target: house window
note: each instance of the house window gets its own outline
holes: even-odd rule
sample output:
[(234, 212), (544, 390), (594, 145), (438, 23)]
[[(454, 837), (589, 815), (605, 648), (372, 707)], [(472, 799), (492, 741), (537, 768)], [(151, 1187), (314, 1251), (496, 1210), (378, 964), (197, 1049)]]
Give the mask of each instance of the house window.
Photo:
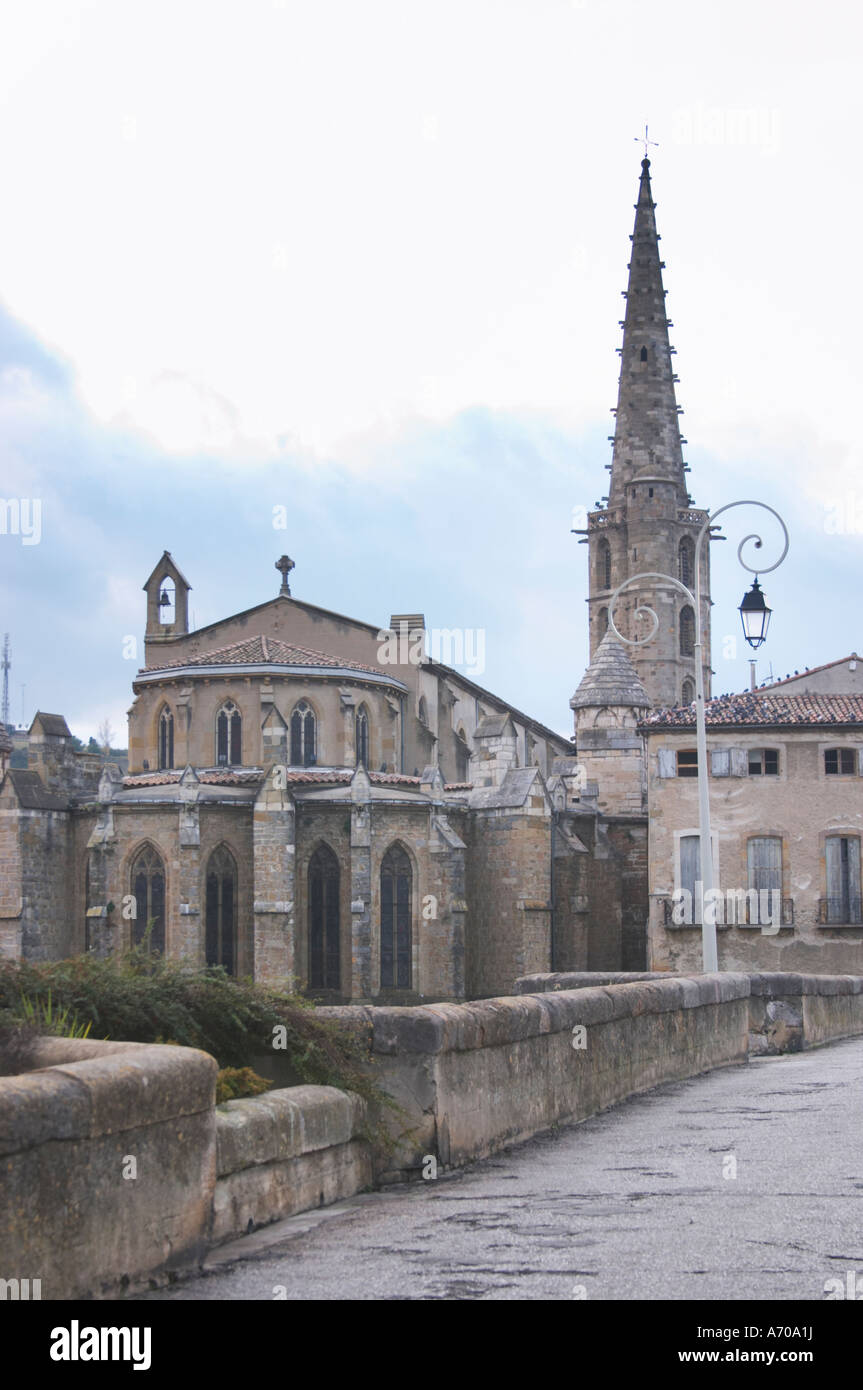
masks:
[(159, 720), (158, 749), (158, 765), (160, 769), (172, 769), (174, 765), (174, 721), (172, 712), (165, 706), (161, 712)]
[(310, 766), (316, 764), (316, 722), (314, 713), (306, 700), (302, 700), (295, 708), (291, 717), (290, 729), (291, 745), (290, 762), (292, 766)]
[(694, 613), (692, 608), (687, 605), (681, 609), (679, 623), (679, 641), (680, 655), (687, 657), (694, 657), (695, 631)]
[(692, 923), (701, 923), (702, 918), (701, 905), (701, 895), (695, 888), (701, 882), (700, 863), (700, 839), (698, 835), (685, 835), (680, 837), (679, 848), (679, 861), (680, 865), (679, 888), (690, 897), (684, 900), (691, 905)]
[(678, 579), (689, 588), (692, 584), (694, 575), (694, 545), (691, 538), (685, 537), (680, 542), (678, 550)]
[(206, 895), (205, 940), (206, 962), (208, 966), (222, 966), (231, 975), (236, 974), (236, 921), (237, 869), (234, 857), (223, 844), (213, 851), (208, 860), (206, 878)]
[(683, 682), (682, 689), (681, 701), (684, 706), (689, 705), (693, 703), (695, 699), (695, 694), (694, 683), (690, 678), (686, 678)]
[(779, 753), (777, 749), (764, 749), (762, 750), (750, 750), (748, 756), (748, 769), (749, 775), (778, 775), (779, 769)]
[(677, 773), (678, 777), (697, 777), (698, 773), (697, 750), (692, 749), (688, 750), (678, 750), (677, 755)]
[(603, 537), (599, 543), (598, 558), (598, 573), (600, 588), (607, 590), (611, 588), (611, 555), (609, 542)]
[(355, 727), (356, 764), (367, 769), (369, 758), (369, 723), (368, 716), (365, 706), (361, 705), (356, 714)]
[(854, 749), (846, 748), (835, 748), (826, 750), (824, 754), (825, 768), (825, 773), (829, 775), (851, 775), (855, 773), (856, 758)]
[(782, 842), (779, 836), (750, 837), (747, 844), (748, 889), (782, 892)]
[(165, 953), (165, 875), (163, 862), (157, 851), (150, 845), (145, 845), (136, 857), (131, 872), (131, 889), (135, 904), (135, 913), (132, 924), (132, 943), (137, 946), (146, 943), (151, 951)]
[(238, 709), (231, 700), (221, 707), (217, 717), (217, 765), (222, 766), (241, 765), (241, 717)]
[(339, 866), (335, 854), (328, 846), (320, 844), (311, 857), (308, 873), (309, 946), (309, 981), (312, 988), (338, 990), (340, 986), (340, 935)]
[(828, 923), (854, 924), (861, 922), (860, 841), (857, 836), (826, 836), (825, 848), (827, 892), (826, 911), (821, 914)]
[(385, 855), (382, 863), (380, 880), (381, 898), (381, 988), (411, 988), (411, 904), (412, 870), (408, 854), (399, 846), (392, 846)]

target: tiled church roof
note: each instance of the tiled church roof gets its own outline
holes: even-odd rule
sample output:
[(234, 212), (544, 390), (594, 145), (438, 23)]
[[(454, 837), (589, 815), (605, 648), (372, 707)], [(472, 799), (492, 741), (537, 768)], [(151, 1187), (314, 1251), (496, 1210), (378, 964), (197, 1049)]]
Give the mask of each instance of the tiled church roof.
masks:
[(270, 664), (347, 669), (365, 672), (375, 669), (347, 659), (337, 658), (321, 652), (293, 645), (272, 637), (257, 635), (229, 645), (192, 656), (179, 656), (170, 662), (144, 668), (139, 674), (143, 675), (155, 671), (197, 666), (224, 665), (251, 665)]
[[(350, 783), (354, 774), (350, 769), (289, 769), (286, 773), (285, 780), (288, 785), (337, 785)], [(262, 782), (265, 773), (260, 769), (214, 769), (197, 772), (198, 781), (205, 785), (256, 785)], [(174, 769), (126, 775), (123, 779), (123, 787), (128, 789), (164, 785), (173, 785), (179, 783), (183, 774), (181, 770)], [(419, 787), (422, 781), (421, 777), (395, 773), (369, 772), (369, 779), (373, 785), (396, 785), (412, 787)], [(472, 783), (455, 783), (444, 786), (448, 792), (472, 789)]]
[[(722, 697), (709, 701), (705, 710), (706, 724), (710, 727), (734, 727), (743, 725), (757, 727), (783, 727), (863, 724), (863, 694), (773, 694), (757, 690)], [(641, 723), (644, 728), (669, 727), (695, 727), (695, 705), (677, 708), (657, 710), (645, 716)]]

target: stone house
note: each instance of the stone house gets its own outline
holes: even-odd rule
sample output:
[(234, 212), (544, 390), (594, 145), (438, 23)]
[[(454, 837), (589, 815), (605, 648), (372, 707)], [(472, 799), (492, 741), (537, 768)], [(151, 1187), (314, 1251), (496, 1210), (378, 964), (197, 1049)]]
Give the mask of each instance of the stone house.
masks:
[[(859, 659), (855, 655), (750, 692), (709, 701), (706, 711), (715, 884), (720, 895), (715, 904), (720, 968), (731, 970), (787, 970), (820, 973), (863, 973), (860, 859), (863, 830), (863, 687)], [(699, 970), (701, 961), (697, 771), (694, 708), (648, 712), (639, 725), (646, 742), (649, 812), (649, 892), (648, 962), (651, 969)]]

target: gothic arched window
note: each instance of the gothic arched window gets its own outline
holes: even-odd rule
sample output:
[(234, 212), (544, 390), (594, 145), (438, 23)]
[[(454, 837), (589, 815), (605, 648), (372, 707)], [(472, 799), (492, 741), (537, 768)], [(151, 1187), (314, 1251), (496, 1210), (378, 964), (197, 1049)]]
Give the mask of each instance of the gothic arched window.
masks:
[(691, 705), (694, 701), (695, 697), (695, 693), (694, 682), (688, 677), (683, 681), (682, 690), (681, 703), (685, 706)]
[(611, 578), (612, 574), (610, 545), (606, 538), (602, 538), (599, 543), (598, 556), (598, 573), (600, 588), (607, 590), (611, 588)]
[(174, 765), (174, 721), (172, 711), (165, 705), (161, 711), (159, 719), (158, 740), (158, 769), (172, 769)]
[(221, 845), (212, 852), (207, 863), (205, 891), (205, 943), (206, 965), (222, 965), (229, 974), (236, 974), (236, 926), (237, 872), (236, 861), (226, 846)]
[(165, 953), (165, 874), (163, 861), (153, 846), (147, 844), (138, 853), (133, 863), (130, 878), (135, 907), (135, 913), (132, 923), (132, 945), (141, 945), (146, 939), (151, 951)]
[(648, 362), (648, 355), (647, 346), (642, 346), (640, 353), (640, 361), (644, 363)]
[(695, 632), (694, 611), (688, 604), (681, 609), (679, 623), (679, 641), (680, 655), (691, 658), (694, 654)]
[(456, 781), (465, 782), (469, 780), (470, 751), (464, 730), (460, 725), (455, 738), (456, 772)]
[(368, 768), (369, 756), (369, 723), (368, 714), (365, 706), (361, 705), (357, 711), (355, 719), (355, 733), (356, 765)]
[(312, 988), (338, 990), (340, 986), (340, 930), (339, 867), (337, 857), (327, 845), (321, 843), (311, 857), (308, 872), (309, 982)]
[(381, 937), (380, 952), (382, 988), (411, 989), (411, 905), (412, 871), (410, 860), (406, 852), (399, 845), (392, 845), (384, 856), (380, 873), (381, 907)]
[(600, 639), (609, 630), (608, 607), (601, 607), (599, 611), (598, 625)]
[(316, 747), (316, 722), (314, 713), (307, 701), (303, 700), (295, 708), (291, 716), (290, 729), (291, 747), (289, 763), (293, 766), (313, 766), (317, 761)]
[(691, 538), (685, 537), (680, 541), (678, 552), (678, 579), (688, 587), (691, 587), (694, 579), (694, 544)]
[(242, 723), (239, 711), (233, 701), (227, 701), (218, 712), (216, 732), (217, 754), (216, 761), (219, 766), (239, 765), (242, 761), (241, 730)]

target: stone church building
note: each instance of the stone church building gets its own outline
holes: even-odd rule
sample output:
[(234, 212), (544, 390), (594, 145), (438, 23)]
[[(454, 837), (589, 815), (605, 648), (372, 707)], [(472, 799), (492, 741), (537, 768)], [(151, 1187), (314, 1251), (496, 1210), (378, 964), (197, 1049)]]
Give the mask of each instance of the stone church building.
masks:
[[(641, 636), (635, 607), (646, 600), (661, 619), (653, 641), (626, 648), (608, 626), (613, 589), (632, 575), (657, 571), (693, 587), (696, 537), (706, 517), (689, 496), (648, 159), (644, 159), (636, 205), (608, 495), (587, 520), (590, 665), (571, 700), (575, 737), (564, 738), (428, 654), (423, 614), (394, 614), (386, 629), (315, 606), (290, 594), (291, 558), (276, 561), (281, 583), (271, 599), (196, 631), (188, 630), (189, 581), (166, 551), (146, 581), (145, 663), (133, 683), (128, 772), (75, 750), (64, 718), (39, 712), (30, 731), (28, 769), (5, 768), (9, 751), (0, 752), (0, 955), (44, 959), (143, 943), (176, 958), (299, 988), (328, 1001), (415, 1002), (508, 994), (517, 976), (546, 970), (698, 968), (693, 943), (684, 951), (666, 932), (664, 901), (680, 868), (672, 824), (691, 822), (691, 786), (657, 776), (657, 761), (692, 719), (695, 612), (678, 590), (651, 582), (623, 594), (613, 614), (620, 633)], [(705, 690), (710, 691), (709, 556), (702, 555)]]

